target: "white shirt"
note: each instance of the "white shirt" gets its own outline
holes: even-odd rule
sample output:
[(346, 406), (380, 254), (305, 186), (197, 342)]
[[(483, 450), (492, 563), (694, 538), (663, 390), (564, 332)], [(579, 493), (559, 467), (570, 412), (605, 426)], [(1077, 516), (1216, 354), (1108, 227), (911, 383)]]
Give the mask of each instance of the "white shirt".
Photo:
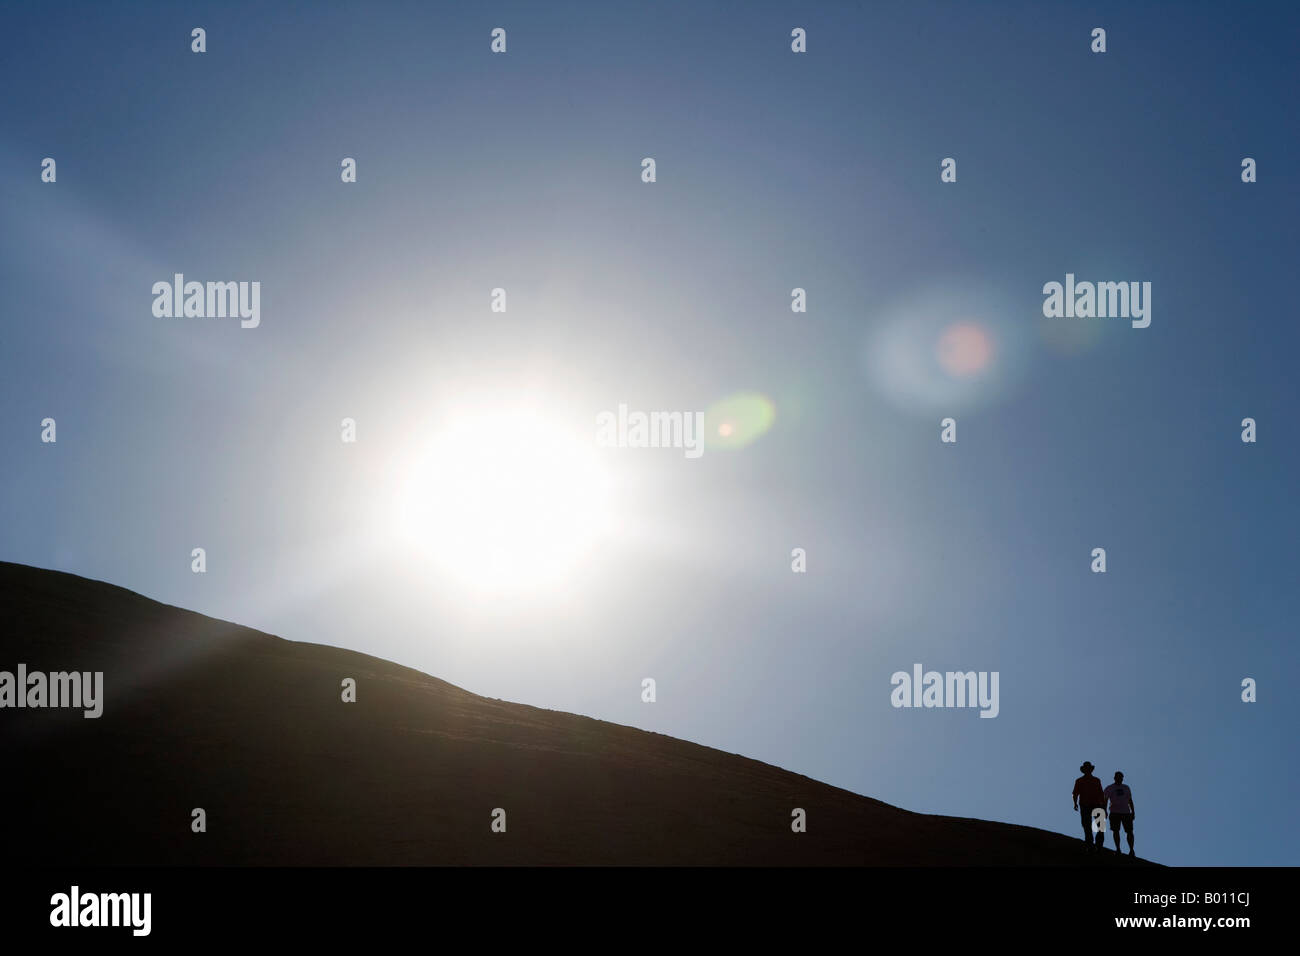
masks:
[(1131, 791), (1129, 787), (1121, 783), (1114, 783), (1104, 789), (1104, 796), (1110, 802), (1110, 813), (1132, 813)]

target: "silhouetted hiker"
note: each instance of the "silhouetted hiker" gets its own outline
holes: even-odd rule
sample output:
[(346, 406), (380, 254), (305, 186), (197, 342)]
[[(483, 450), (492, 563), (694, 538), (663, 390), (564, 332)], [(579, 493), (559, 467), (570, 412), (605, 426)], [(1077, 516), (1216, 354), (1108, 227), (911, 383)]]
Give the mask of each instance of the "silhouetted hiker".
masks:
[(1105, 834), (1104, 828), (1098, 829), (1094, 836), (1092, 824), (1092, 810), (1104, 807), (1106, 800), (1099, 778), (1092, 776), (1093, 765), (1086, 760), (1079, 768), (1083, 775), (1075, 781), (1072, 796), (1075, 809), (1080, 811), (1081, 820), (1084, 832), (1084, 840), (1090, 849), (1095, 846), (1098, 850), (1104, 848)]
[(1120, 853), (1120, 828), (1122, 823), (1127, 836), (1129, 848), (1128, 855), (1134, 856), (1133, 822), (1135, 817), (1135, 810), (1131, 791), (1129, 787), (1123, 783), (1123, 773), (1117, 771), (1114, 776), (1114, 783), (1105, 788), (1104, 795), (1109, 804), (1110, 827), (1113, 833), (1116, 853)]

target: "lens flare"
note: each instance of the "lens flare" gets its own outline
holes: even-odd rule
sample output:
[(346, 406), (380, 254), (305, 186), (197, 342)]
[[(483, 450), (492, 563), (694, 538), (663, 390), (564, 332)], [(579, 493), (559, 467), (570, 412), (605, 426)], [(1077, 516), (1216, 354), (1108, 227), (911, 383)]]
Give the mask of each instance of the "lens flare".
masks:
[(704, 428), (706, 447), (722, 449), (738, 449), (750, 444), (770, 429), (775, 417), (775, 405), (765, 396), (755, 392), (741, 392), (728, 397), (714, 404), (705, 413)]
[(974, 322), (958, 322), (948, 327), (940, 336), (936, 351), (938, 361), (949, 374), (957, 378), (971, 378), (986, 370), (993, 358), (994, 348), (991, 336), (987, 329)]
[(895, 406), (918, 415), (945, 414), (987, 406), (1008, 396), (1021, 381), (1029, 353), (1028, 346), (1032, 327), (1019, 320), (1015, 305), (1002, 291), (977, 280), (947, 281), (903, 296), (880, 311), (864, 341), (863, 368), (874, 387)]

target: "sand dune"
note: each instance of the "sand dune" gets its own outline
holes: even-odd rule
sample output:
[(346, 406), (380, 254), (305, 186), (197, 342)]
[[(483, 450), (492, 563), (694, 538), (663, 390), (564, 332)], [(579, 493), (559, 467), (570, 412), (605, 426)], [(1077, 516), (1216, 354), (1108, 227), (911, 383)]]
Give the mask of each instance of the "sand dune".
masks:
[[(1070, 865), (1090, 862), (1077, 838), (998, 822), (917, 814), (734, 754), (613, 723), (481, 697), (409, 668), (356, 652), (282, 639), (156, 602), (118, 587), (58, 572), (0, 562), (0, 670), (104, 671), (104, 716), (89, 720), (73, 709), (0, 709), (0, 754), (5, 772), (0, 794), (8, 861), (48, 864), (513, 864)], [(358, 703), (340, 702), (340, 680), (357, 679)], [(191, 809), (207, 811), (207, 833), (191, 833)], [(791, 810), (806, 809), (808, 832), (791, 832)], [(491, 832), (491, 813), (506, 810), (506, 833)]]

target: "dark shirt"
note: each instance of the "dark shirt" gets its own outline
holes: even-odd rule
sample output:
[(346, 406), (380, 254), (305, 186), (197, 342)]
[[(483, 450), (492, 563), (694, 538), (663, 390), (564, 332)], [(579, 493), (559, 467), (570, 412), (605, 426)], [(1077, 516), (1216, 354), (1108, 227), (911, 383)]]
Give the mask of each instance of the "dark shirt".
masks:
[(1079, 777), (1075, 782), (1072, 796), (1079, 801), (1081, 805), (1092, 807), (1098, 807), (1106, 805), (1102, 787), (1099, 778), (1089, 775)]

